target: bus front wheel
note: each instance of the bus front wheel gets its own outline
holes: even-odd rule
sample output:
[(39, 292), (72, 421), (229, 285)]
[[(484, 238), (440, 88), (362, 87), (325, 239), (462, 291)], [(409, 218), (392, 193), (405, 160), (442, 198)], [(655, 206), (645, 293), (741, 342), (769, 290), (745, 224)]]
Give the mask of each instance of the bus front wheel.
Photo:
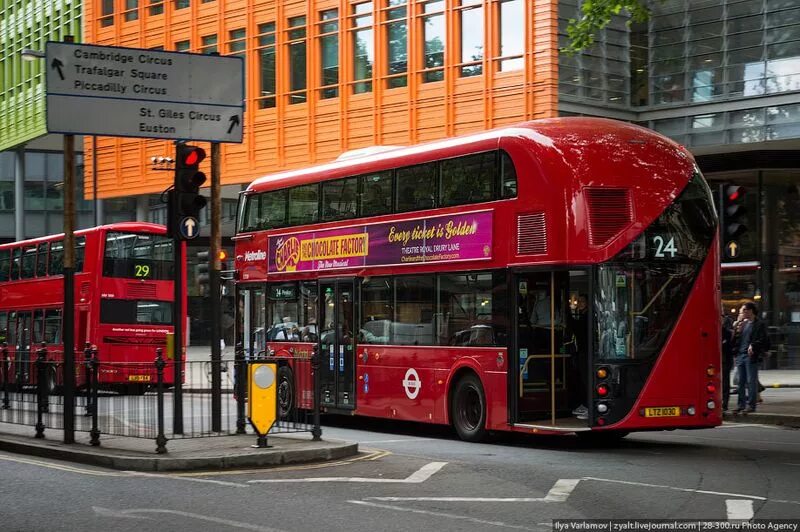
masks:
[(474, 374), (470, 373), (459, 379), (454, 389), (451, 404), (451, 420), (454, 428), (461, 440), (472, 442), (478, 442), (486, 438), (486, 405), (485, 394), (479, 378)]
[(281, 366), (277, 372), (277, 389), (278, 419), (283, 420), (290, 418), (294, 405), (295, 388), (292, 371), (288, 366)]

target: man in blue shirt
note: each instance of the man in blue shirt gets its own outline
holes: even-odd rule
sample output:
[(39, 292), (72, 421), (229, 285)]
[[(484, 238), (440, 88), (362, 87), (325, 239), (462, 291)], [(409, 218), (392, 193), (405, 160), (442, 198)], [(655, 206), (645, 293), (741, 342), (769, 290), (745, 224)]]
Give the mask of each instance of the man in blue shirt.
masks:
[(758, 398), (758, 364), (769, 349), (769, 341), (766, 326), (762, 320), (758, 318), (757, 308), (754, 303), (749, 302), (742, 305), (740, 310), (739, 319), (734, 326), (734, 338), (732, 344), (736, 360), (736, 366), (738, 374), (738, 407), (734, 413), (743, 413), (755, 412)]

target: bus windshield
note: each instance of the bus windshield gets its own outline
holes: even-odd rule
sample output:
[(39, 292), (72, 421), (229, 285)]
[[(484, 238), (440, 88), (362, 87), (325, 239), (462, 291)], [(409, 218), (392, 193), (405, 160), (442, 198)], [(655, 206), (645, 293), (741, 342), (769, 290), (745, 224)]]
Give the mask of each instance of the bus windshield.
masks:
[(137, 233), (108, 232), (106, 236), (103, 266), (103, 275), (107, 277), (128, 278), (147, 280), (173, 280), (173, 245), (172, 240), (164, 236), (151, 234)]
[(127, 300), (115, 299), (102, 299), (101, 304), (101, 323), (111, 324), (168, 325), (173, 324), (172, 315), (172, 303), (161, 301)]

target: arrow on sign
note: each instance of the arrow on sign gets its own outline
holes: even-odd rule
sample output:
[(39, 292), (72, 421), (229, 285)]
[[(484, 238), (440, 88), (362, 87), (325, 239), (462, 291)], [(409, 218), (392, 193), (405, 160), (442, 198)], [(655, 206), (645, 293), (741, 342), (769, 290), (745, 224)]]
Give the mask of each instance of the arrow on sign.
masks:
[(187, 218), (184, 222), (185, 228), (186, 226), (186, 231), (187, 237), (191, 238), (194, 234), (194, 230), (196, 225), (195, 220), (192, 218)]
[(234, 115), (230, 117), (230, 125), (227, 131), (229, 135), (234, 127), (239, 125), (240, 124), (240, 120), (238, 115)]
[(739, 245), (734, 241), (730, 241), (728, 245), (729, 256), (734, 259), (737, 255)]
[(54, 58), (52, 62), (51, 63), (51, 68), (57, 69), (61, 80), (64, 80), (65, 78), (62, 70), (63, 64), (58, 58)]

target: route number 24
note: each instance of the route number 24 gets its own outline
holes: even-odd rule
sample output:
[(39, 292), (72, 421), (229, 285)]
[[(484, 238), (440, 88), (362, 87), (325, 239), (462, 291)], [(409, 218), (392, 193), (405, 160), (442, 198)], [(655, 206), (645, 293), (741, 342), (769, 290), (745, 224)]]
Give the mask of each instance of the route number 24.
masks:
[(654, 256), (657, 258), (665, 258), (668, 253), (670, 258), (674, 258), (678, 251), (675, 245), (674, 238), (670, 238), (667, 242), (662, 236), (656, 236), (652, 239), (656, 249)]

